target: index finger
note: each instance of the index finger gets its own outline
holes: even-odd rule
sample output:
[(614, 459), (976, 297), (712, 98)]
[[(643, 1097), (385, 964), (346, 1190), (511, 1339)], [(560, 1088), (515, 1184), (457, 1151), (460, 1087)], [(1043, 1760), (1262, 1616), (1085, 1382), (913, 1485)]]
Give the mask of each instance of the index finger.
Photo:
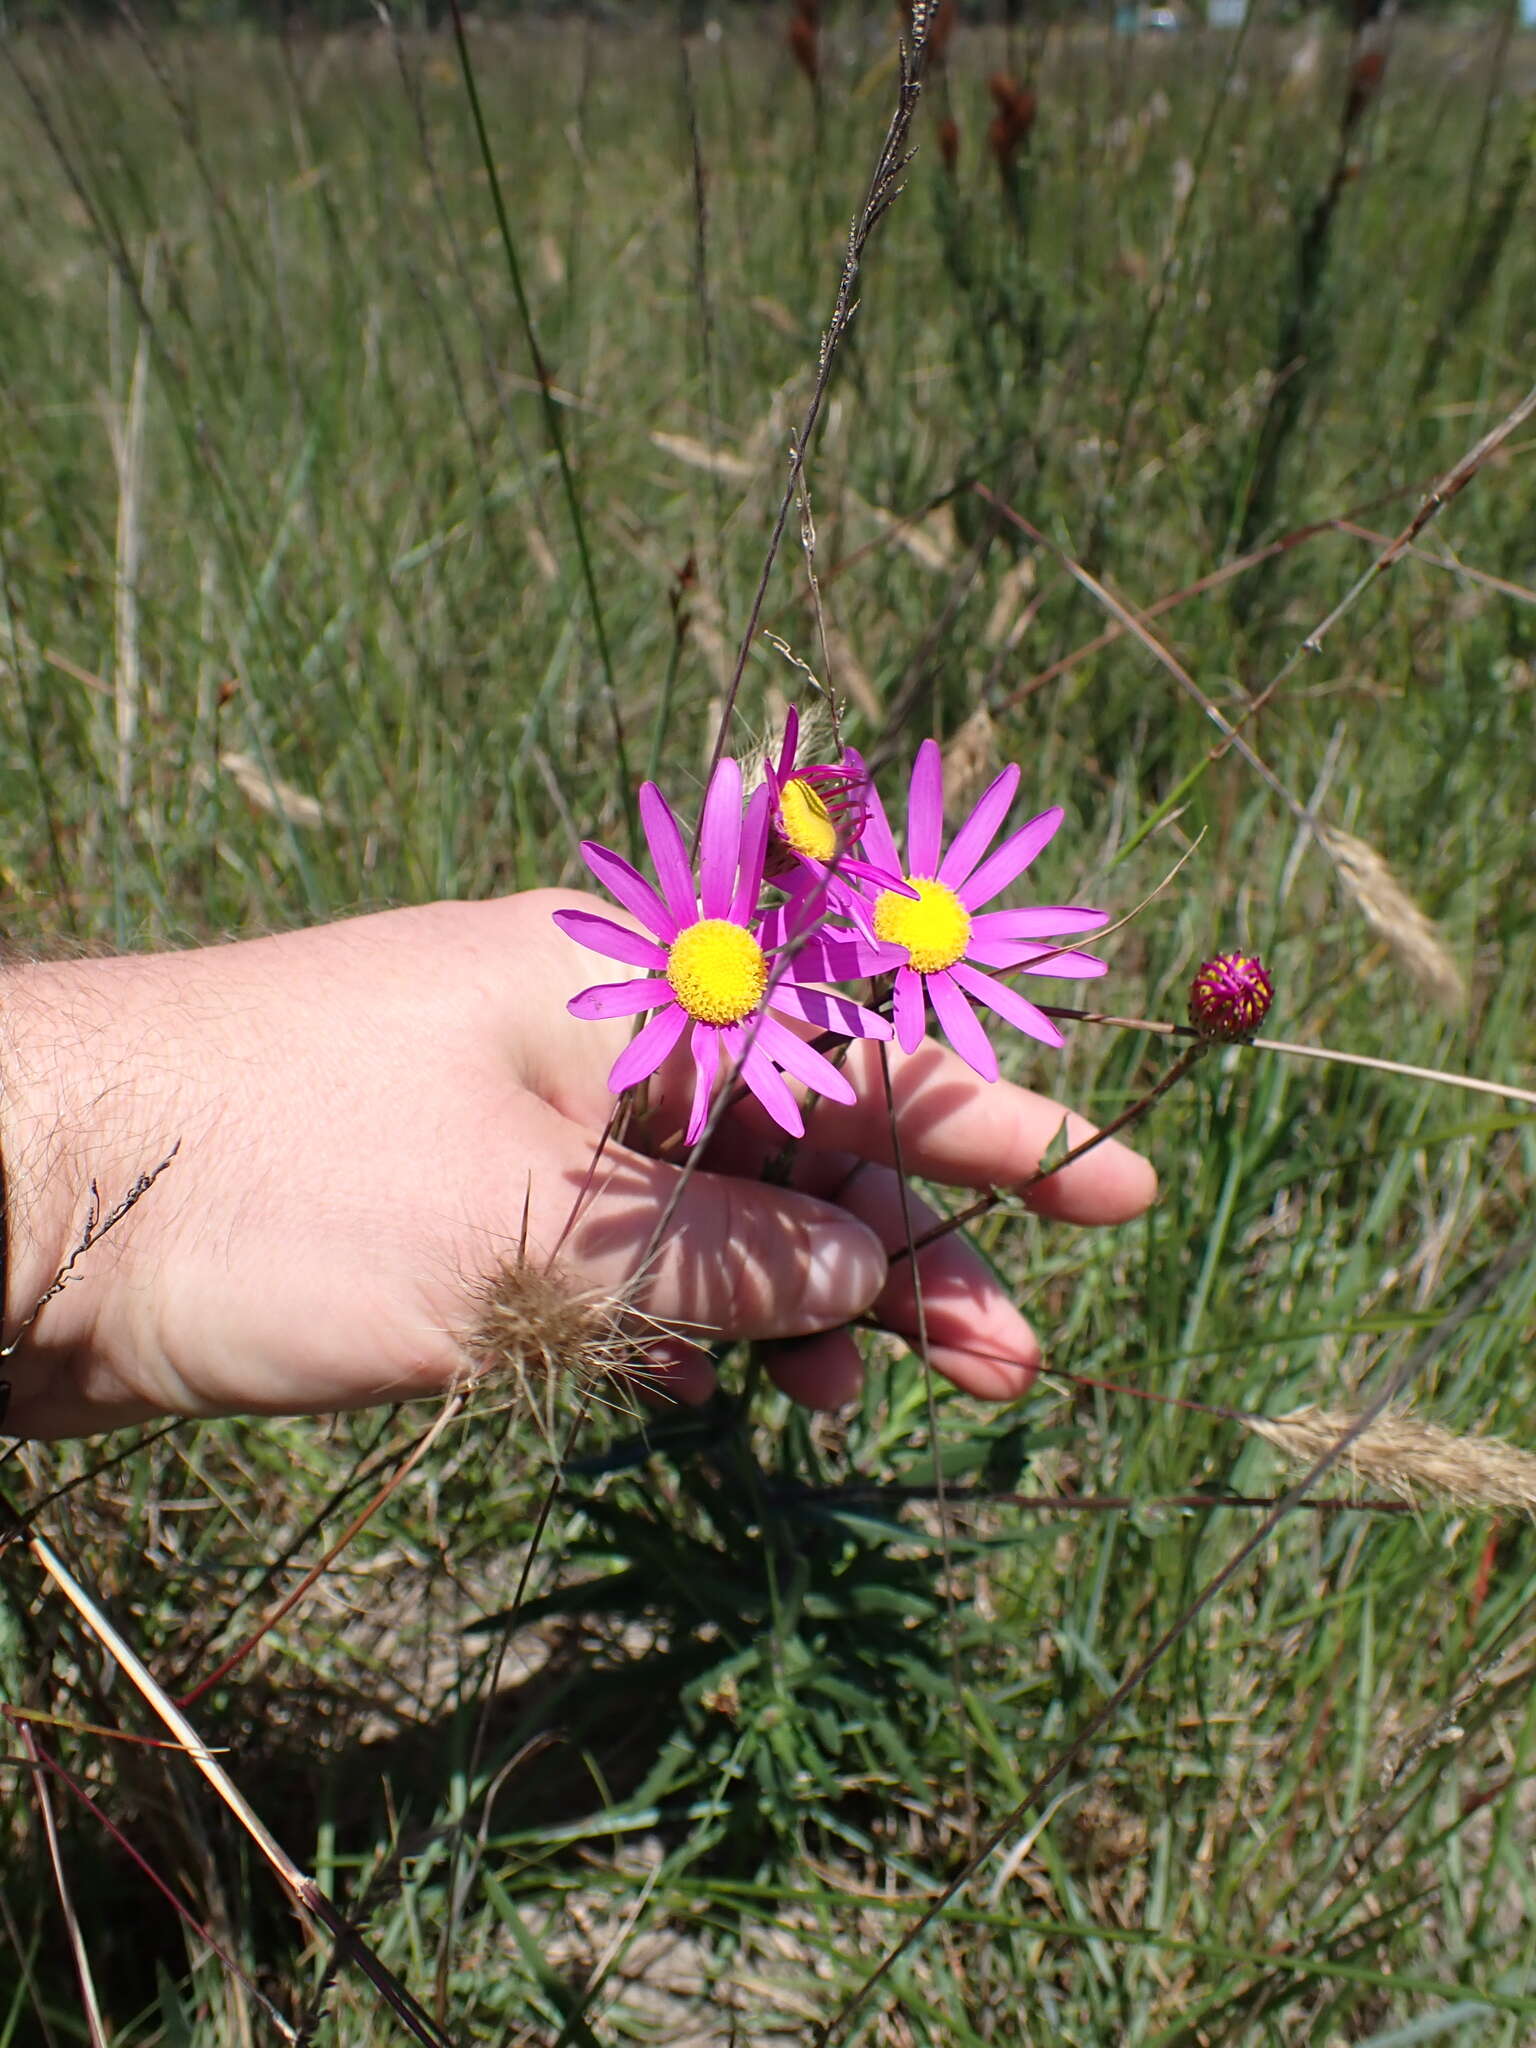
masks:
[[(1050, 1098), (1005, 1081), (985, 1082), (954, 1054), (930, 1039), (909, 1056), (886, 1046), (902, 1169), (940, 1183), (977, 1189), (1020, 1189), (1034, 1176), (1048, 1150), (1072, 1150), (1093, 1136), (1096, 1126)], [(1156, 1173), (1145, 1159), (1120, 1141), (1109, 1138), (1077, 1162), (1025, 1190), (1029, 1208), (1063, 1222), (1109, 1224), (1130, 1220), (1149, 1206), (1157, 1193)], [(845, 1071), (857, 1090), (857, 1103), (846, 1107), (823, 1099), (808, 1118), (807, 1137), (817, 1146), (848, 1151), (880, 1164), (897, 1165), (879, 1046), (864, 1041), (853, 1046)]]

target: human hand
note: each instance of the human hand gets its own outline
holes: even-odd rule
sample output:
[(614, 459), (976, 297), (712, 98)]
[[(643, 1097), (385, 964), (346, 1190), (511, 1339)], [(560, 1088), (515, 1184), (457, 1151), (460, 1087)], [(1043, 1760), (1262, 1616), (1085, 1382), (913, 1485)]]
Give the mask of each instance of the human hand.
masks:
[[(669, 1068), (653, 1084), (642, 1139), (593, 1156), (614, 1104), (604, 1079), (630, 1028), (625, 1021), (572, 1023), (564, 1004), (590, 977), (590, 961), (549, 919), (560, 904), (608, 910), (587, 897), (547, 890), (480, 904), (440, 903), (202, 951), (20, 967), (6, 976), (0, 1098), (11, 1238), (5, 1329), (12, 1334), (79, 1242), (93, 1179), (106, 1206), (180, 1142), (176, 1159), (123, 1222), (87, 1252), (5, 1366), (13, 1388), (6, 1430), (26, 1436), (74, 1435), (165, 1414), (323, 1412), (441, 1394), (465, 1381), (469, 1338), (487, 1277), (517, 1257), (558, 1258), (579, 1285), (636, 1301), (647, 1315), (700, 1341), (661, 1346), (659, 1384), (678, 1399), (702, 1399), (714, 1380), (704, 1343), (721, 1336), (785, 1343), (771, 1370), (784, 1391), (813, 1406), (837, 1406), (858, 1389), (859, 1357), (844, 1324), (862, 1313), (910, 1338), (918, 1328), (910, 1261), (886, 1257), (907, 1243), (875, 1045), (851, 1048), (858, 1106), (817, 1105), (787, 1189), (756, 1178), (783, 1139), (750, 1099), (732, 1107), (683, 1191), (638, 1289), (635, 1270), (680, 1182), (675, 1137), (687, 1115), (687, 1075)], [(903, 1169), (942, 1182), (1007, 1189), (1026, 1180), (1062, 1126), (1060, 1107), (1007, 1084), (986, 1085), (932, 1043), (890, 1060)], [(925, 1318), (933, 1363), (968, 1391), (1000, 1399), (1024, 1391), (1040, 1360), (1036, 1338), (976, 1257), (951, 1235), (919, 1255)], [(1156, 1192), (1150, 1167), (1112, 1141), (1027, 1195), (1041, 1215), (1083, 1224), (1126, 1221)], [(929, 1213), (912, 1201), (912, 1229), (920, 1235)], [(1069, 1143), (1091, 1129), (1071, 1118)]]

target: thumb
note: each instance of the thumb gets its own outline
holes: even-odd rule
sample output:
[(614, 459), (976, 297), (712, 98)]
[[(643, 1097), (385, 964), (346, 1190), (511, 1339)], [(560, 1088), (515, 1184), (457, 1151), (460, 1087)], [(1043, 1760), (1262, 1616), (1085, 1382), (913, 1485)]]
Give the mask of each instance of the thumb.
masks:
[[(560, 1252), (587, 1280), (693, 1335), (747, 1339), (785, 1339), (839, 1326), (868, 1309), (887, 1280), (888, 1257), (874, 1232), (841, 1208), (795, 1191), (719, 1174), (683, 1171), (634, 1153), (605, 1154), (591, 1194)], [(653, 1250), (649, 1242), (670, 1206), (672, 1212)]]

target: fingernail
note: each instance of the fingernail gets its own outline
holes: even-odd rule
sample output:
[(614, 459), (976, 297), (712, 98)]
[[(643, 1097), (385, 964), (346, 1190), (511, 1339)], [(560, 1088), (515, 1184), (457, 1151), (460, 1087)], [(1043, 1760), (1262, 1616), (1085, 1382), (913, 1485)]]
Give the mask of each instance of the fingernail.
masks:
[(800, 1320), (806, 1330), (833, 1327), (862, 1313), (873, 1301), (887, 1278), (887, 1258), (877, 1238), (867, 1228), (851, 1222), (819, 1231), (812, 1240)]

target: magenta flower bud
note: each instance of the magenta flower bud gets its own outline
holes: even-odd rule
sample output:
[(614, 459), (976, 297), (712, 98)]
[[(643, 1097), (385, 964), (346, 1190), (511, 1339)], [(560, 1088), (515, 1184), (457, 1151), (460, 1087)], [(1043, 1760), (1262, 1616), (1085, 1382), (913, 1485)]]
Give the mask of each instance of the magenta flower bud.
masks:
[(1207, 1039), (1235, 1042), (1249, 1038), (1263, 1024), (1273, 1000), (1273, 983), (1259, 956), (1233, 952), (1215, 956), (1200, 967), (1191, 986), (1189, 1012), (1192, 1025)]

